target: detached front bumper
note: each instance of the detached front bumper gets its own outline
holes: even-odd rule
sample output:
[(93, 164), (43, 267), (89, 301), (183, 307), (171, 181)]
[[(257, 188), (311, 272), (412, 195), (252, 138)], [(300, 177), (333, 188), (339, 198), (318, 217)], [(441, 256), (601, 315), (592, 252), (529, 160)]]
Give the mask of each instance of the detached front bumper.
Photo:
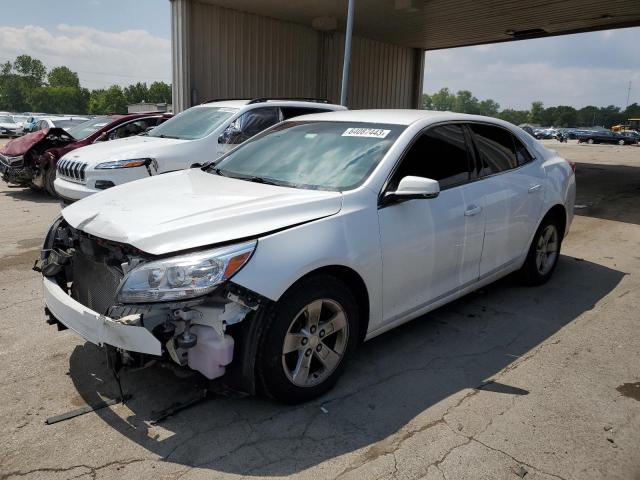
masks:
[(90, 342), (100, 346), (107, 344), (128, 351), (160, 356), (162, 352), (160, 341), (155, 337), (144, 327), (126, 324), (121, 320), (115, 320), (91, 310), (78, 302), (65, 293), (55, 282), (44, 276), (43, 280), (45, 304), (57, 320)]

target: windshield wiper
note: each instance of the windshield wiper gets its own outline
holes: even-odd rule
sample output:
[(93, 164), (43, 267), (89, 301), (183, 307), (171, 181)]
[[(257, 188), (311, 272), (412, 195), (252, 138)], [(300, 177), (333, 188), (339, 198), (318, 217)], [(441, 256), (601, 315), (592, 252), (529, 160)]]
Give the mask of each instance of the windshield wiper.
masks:
[(246, 180), (251, 182), (278, 186), (279, 184), (271, 180), (266, 179), (262, 177), (256, 176), (253, 176), (249, 177), (245, 177), (240, 179), (245, 180)]

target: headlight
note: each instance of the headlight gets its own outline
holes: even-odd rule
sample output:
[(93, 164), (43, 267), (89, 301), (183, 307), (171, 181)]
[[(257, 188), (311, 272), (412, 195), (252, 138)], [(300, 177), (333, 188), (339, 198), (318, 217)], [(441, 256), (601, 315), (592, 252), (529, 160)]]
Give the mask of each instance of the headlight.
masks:
[(125, 303), (138, 303), (180, 300), (201, 296), (214, 290), (216, 286), (229, 279), (246, 264), (257, 245), (257, 240), (245, 243), (144, 263), (133, 269), (126, 275), (117, 296), (118, 301)]
[(141, 158), (139, 159), (122, 160), (114, 161), (104, 162), (97, 165), (94, 169), (108, 169), (131, 168), (138, 167), (148, 165), (153, 161), (149, 158)]

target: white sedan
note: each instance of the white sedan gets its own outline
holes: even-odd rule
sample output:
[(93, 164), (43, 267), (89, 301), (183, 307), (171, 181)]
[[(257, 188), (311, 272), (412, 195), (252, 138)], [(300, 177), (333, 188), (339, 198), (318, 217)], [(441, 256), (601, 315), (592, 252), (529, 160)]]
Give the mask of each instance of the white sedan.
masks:
[(532, 286), (548, 281), (557, 265), (562, 241), (572, 221), (575, 186), (574, 166), (515, 126), (492, 118), (441, 112), (399, 110), (325, 112), (286, 121), (257, 136), (210, 165), (136, 181), (99, 193), (65, 208), (46, 238), (41, 263), (49, 322), (71, 328), (87, 340), (116, 349), (128, 363), (137, 356), (155, 355), (253, 392), (261, 392), (285, 402), (306, 401), (332, 388), (357, 345), (515, 271)]

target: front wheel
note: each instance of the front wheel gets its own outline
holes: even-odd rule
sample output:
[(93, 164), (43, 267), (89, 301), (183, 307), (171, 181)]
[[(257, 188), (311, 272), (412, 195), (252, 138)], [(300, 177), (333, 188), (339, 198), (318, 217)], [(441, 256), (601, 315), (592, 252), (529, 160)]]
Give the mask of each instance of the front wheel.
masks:
[(590, 139), (587, 140), (587, 143), (591, 145), (595, 143), (595, 141), (594, 140), (590, 138)]
[(358, 340), (359, 313), (355, 299), (348, 287), (338, 278), (327, 275), (319, 275), (303, 280), (279, 300), (265, 320), (268, 322), (260, 343), (256, 363), (256, 373), (262, 391), (269, 396), (285, 403), (298, 403), (310, 400), (324, 393), (333, 387), (343, 370), (346, 361), (354, 350)]
[(618, 145), (622, 145), (621, 146), (625, 145), (625, 141), (621, 139), (621, 140), (618, 141)]
[(56, 167), (50, 167), (45, 171), (44, 180), (44, 185), (45, 189), (49, 195), (50, 195), (56, 198), (57, 194), (54, 187), (54, 182), (56, 178)]
[(520, 275), (525, 284), (530, 285), (540, 285), (546, 283), (551, 277), (556, 267), (559, 258), (562, 238), (558, 220), (552, 216), (545, 218), (538, 229), (535, 234), (526, 259), (524, 264), (520, 271)]

